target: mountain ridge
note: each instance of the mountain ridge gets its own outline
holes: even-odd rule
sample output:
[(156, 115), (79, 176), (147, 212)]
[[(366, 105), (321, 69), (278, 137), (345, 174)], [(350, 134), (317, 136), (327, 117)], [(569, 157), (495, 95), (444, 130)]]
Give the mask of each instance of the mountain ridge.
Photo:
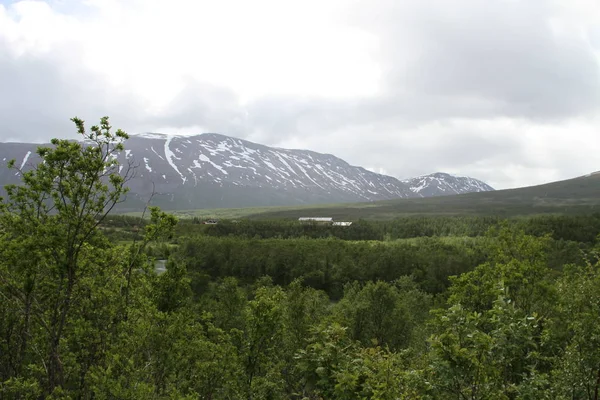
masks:
[[(149, 132), (130, 135), (126, 143), (126, 149), (116, 157), (123, 166), (131, 162), (136, 165), (136, 177), (128, 183), (131, 189), (128, 201), (120, 208), (133, 209), (141, 207), (152, 196), (152, 203), (167, 209), (180, 209), (230, 207), (242, 207), (375, 201), (480, 191), (484, 186), (488, 190), (494, 190), (483, 182), (467, 177), (456, 177), (442, 173), (431, 174), (432, 179), (419, 177), (432, 182), (425, 184), (431, 188), (414, 192), (409, 182), (352, 165), (334, 155), (303, 149), (290, 149), (271, 147), (245, 140), (216, 133), (205, 133), (197, 135), (176, 135)], [(5, 161), (15, 158), (18, 166), (30, 166), (40, 161), (34, 151), (40, 144), (18, 143), (13, 142), (0, 145), (0, 160)], [(12, 172), (0, 171), (0, 185), (19, 182)]]
[(444, 215), (443, 216), (489, 215), (506, 217), (548, 214), (587, 214), (600, 213), (600, 173), (591, 173), (579, 177), (531, 186), (483, 192), (468, 193), (452, 196), (441, 196), (387, 200), (370, 203), (360, 203), (345, 205), (330, 205), (312, 208), (308, 210), (290, 207), (284, 210), (269, 210), (248, 216), (255, 219), (293, 219), (300, 215), (320, 215), (342, 220), (370, 219), (375, 220), (388, 220), (403, 216)]
[(454, 175), (442, 172), (437, 172), (420, 176), (413, 178), (401, 180), (410, 186), (410, 190), (417, 194), (420, 197), (430, 197), (444, 195), (462, 194), (467, 193), (491, 191), (494, 190), (491, 186), (480, 180), (471, 177)]

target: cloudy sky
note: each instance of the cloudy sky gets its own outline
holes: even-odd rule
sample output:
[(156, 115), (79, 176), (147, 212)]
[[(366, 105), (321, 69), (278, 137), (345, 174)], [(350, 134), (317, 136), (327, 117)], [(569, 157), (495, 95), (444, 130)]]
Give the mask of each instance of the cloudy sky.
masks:
[(279, 147), (305, 148), (338, 156), (351, 163), (401, 178), (440, 171), (477, 177), (497, 188), (517, 187), (577, 176), (600, 169), (600, 0), (125, 0), (76, 0), (22, 1), (0, 0), (0, 141), (46, 141), (53, 137), (75, 137), (69, 118), (76, 115), (92, 123), (109, 114), (113, 125), (131, 132), (158, 132), (180, 134), (216, 132)]

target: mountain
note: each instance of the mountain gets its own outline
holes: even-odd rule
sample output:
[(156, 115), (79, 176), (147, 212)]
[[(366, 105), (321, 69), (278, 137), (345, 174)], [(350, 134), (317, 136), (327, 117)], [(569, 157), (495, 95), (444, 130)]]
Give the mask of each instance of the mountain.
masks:
[(414, 215), (491, 215), (508, 217), (513, 216), (545, 214), (587, 214), (600, 212), (600, 171), (575, 178), (541, 185), (512, 189), (425, 198), (417, 198), (399, 199), (339, 206), (329, 206), (279, 210), (275, 210), (251, 216), (260, 219), (283, 218), (295, 218), (314, 215), (330, 217), (341, 220), (372, 219), (392, 219), (399, 216)]
[(411, 191), (421, 197), (429, 197), (469, 193), (474, 192), (482, 192), (495, 190), (485, 182), (469, 177), (461, 177), (441, 172), (431, 174), (404, 180), (402, 182), (408, 185)]
[[(125, 145), (126, 149), (118, 157), (119, 162), (126, 166), (130, 164), (135, 167), (135, 177), (127, 183), (131, 190), (126, 203), (120, 207), (122, 211), (141, 209), (154, 192), (152, 203), (167, 209), (213, 208), (363, 202), (449, 194), (453, 192), (476, 191), (491, 188), (479, 181), (469, 178), (461, 178), (439, 173), (430, 176), (440, 176), (436, 179), (416, 178), (423, 181), (401, 181), (393, 177), (375, 173), (348, 163), (330, 154), (322, 154), (307, 150), (293, 150), (269, 147), (244, 140), (213, 133), (190, 136), (176, 136), (149, 133), (130, 136)], [(16, 165), (26, 169), (40, 161), (35, 154), (36, 144), (20, 143), (3, 143), (0, 147), (0, 160), (5, 161), (16, 159)], [(0, 185), (19, 182), (18, 173), (0, 168)], [(441, 184), (444, 179), (449, 185)]]

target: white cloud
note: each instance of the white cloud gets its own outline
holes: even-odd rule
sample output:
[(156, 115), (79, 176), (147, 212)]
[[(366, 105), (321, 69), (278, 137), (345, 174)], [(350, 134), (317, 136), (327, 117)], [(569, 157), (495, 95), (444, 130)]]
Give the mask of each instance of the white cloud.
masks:
[(0, 94), (0, 139), (43, 140), (69, 132), (69, 116), (78, 115), (91, 120), (110, 114), (114, 124), (128, 130), (181, 133), (220, 132), (272, 145), (298, 147), (336, 154), (349, 162), (403, 178), (440, 170), (480, 178), (499, 188), (539, 183), (579, 175), (598, 169), (597, 112), (600, 106), (600, 4), (595, 0), (457, 0), (451, 3), (441, 0), (304, 0), (195, 0), (68, 0), (38, 1), (26, 0), (0, 4), (0, 83), (5, 89)]
[[(187, 76), (199, 81), (231, 88), (245, 101), (273, 94), (315, 95), (333, 97), (372, 94), (376, 93), (379, 80), (378, 65), (367, 54), (376, 44), (374, 36), (334, 21), (341, 2), (283, 2), (275, 0), (239, 1), (226, 0), (222, 1), (114, 1), (90, 0), (86, 4), (96, 11), (79, 14), (76, 24), (70, 18), (53, 11), (48, 4), (40, 2), (19, 2), (11, 7), (20, 19), (16, 29), (30, 40), (45, 45), (71, 37), (84, 48), (83, 62), (86, 67), (103, 76), (113, 85), (126, 86), (156, 105), (164, 104), (179, 92)], [(54, 26), (63, 26), (57, 32)]]

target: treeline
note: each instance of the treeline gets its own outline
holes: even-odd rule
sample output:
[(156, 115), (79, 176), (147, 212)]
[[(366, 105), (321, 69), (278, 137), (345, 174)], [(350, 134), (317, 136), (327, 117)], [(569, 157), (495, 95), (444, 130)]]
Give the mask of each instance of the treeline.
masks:
[[(218, 238), (207, 236), (197, 236), (182, 240), (178, 248), (171, 255), (185, 264), (191, 275), (193, 285), (199, 292), (211, 280), (231, 276), (249, 284), (263, 276), (270, 276), (275, 284), (285, 286), (298, 279), (305, 285), (324, 291), (333, 299), (340, 298), (344, 284), (354, 281), (362, 282), (382, 280), (390, 282), (403, 276), (412, 276), (422, 290), (434, 294), (445, 292), (449, 284), (449, 277), (471, 270), (488, 260), (491, 250), (496, 244), (496, 237), (486, 236), (475, 238), (454, 238), (447, 240), (440, 238), (418, 238), (413, 240), (389, 242), (365, 241), (346, 241), (335, 239), (248, 239), (233, 237)], [(575, 242), (556, 241), (548, 237), (545, 241), (544, 253), (549, 267), (557, 269), (568, 263), (583, 264), (582, 246)]]
[(397, 218), (390, 221), (376, 221), (362, 220), (356, 221), (349, 227), (334, 226), (285, 220), (250, 220), (244, 219), (237, 221), (223, 220), (215, 225), (203, 225), (198, 218), (181, 220), (176, 233), (183, 236), (201, 234), (220, 237), (227, 236), (235, 236), (266, 239), (271, 238), (328, 238), (333, 237), (345, 240), (390, 240), (420, 237), (449, 236), (462, 236), (475, 237), (485, 235), (488, 230), (502, 223), (507, 223), (512, 227), (536, 236), (550, 235), (555, 239), (589, 243), (593, 243), (600, 230), (600, 212), (592, 215), (545, 215), (505, 219), (500, 217), (486, 216), (416, 216)]
[(192, 283), (201, 293), (201, 287), (211, 280), (230, 276), (238, 278), (243, 283), (250, 284), (261, 277), (270, 276), (275, 284), (285, 286), (298, 279), (305, 285), (324, 291), (333, 299), (340, 299), (344, 284), (354, 281), (363, 282), (380, 280), (391, 281), (407, 275), (412, 275), (422, 288), (430, 293), (442, 293), (447, 287), (449, 277), (472, 269), (486, 259), (484, 247), (472, 241), (460, 241), (453, 244), (446, 244), (436, 239), (423, 238), (414, 243), (354, 242), (331, 239), (316, 240), (312, 239), (246, 239), (233, 237), (219, 238), (200, 236), (184, 240), (172, 256), (184, 262), (192, 277)]
[[(282, 239), (308, 238), (315, 239), (337, 238), (343, 240), (359, 240), (382, 241), (423, 237), (477, 237), (485, 235), (490, 229), (506, 224), (516, 229), (535, 236), (549, 235), (556, 240), (571, 241), (590, 244), (594, 243), (600, 230), (600, 213), (588, 215), (543, 215), (528, 217), (505, 218), (490, 216), (419, 216), (403, 217), (388, 221), (359, 220), (346, 227), (314, 223), (303, 223), (287, 220), (220, 220), (218, 224), (201, 224), (202, 220), (196, 218), (180, 220), (175, 232), (176, 237), (203, 235), (217, 237), (229, 237), (233, 236), (246, 238), (267, 239), (275, 238)], [(100, 225), (107, 235), (115, 240), (139, 240), (147, 220), (138, 217), (111, 215)]]

